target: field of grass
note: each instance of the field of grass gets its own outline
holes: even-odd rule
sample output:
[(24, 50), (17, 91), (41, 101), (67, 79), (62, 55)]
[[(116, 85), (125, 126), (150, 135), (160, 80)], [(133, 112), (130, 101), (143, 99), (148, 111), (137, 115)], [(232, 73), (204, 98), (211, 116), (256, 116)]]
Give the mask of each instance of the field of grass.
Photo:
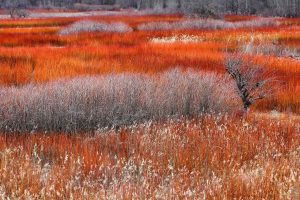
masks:
[[(1, 65), (0, 78), (0, 85), (23, 85), (31, 82), (42, 83), (59, 79), (76, 77), (82, 75), (88, 75), (129, 72), (138, 72), (154, 74), (177, 66), (183, 69), (191, 68), (201, 71), (211, 71), (224, 74), (224, 52), (226, 48), (238, 48), (238, 45), (246, 43), (252, 37), (261, 42), (275, 42), (288, 48), (300, 48), (300, 20), (294, 19), (273, 19), (280, 22), (279, 26), (265, 27), (257, 27), (230, 29), (206, 30), (190, 30), (138, 31), (137, 28), (140, 24), (152, 22), (171, 22), (182, 21), (182, 17), (177, 15), (162, 16), (156, 15), (154, 16), (93, 16), (85, 19), (103, 22), (124, 22), (135, 30), (127, 33), (111, 33), (95, 32), (66, 35), (57, 34), (63, 27), (84, 19), (80, 18), (71, 18), (2, 20), (0, 26), (0, 61)], [(276, 70), (279, 74), (284, 86), (277, 96), (256, 106), (259, 110), (276, 110), (283, 111), (288, 110), (296, 113), (300, 113), (299, 91), (300, 71), (299, 61), (290, 57), (277, 57), (273, 55), (252, 55), (258, 62)], [(199, 42), (184, 42), (176, 41), (171, 43), (161, 43), (151, 42), (151, 39), (179, 36), (181, 35), (199, 37)], [(240, 20), (248, 19), (230, 16), (225, 19), (229, 21)]]
[[(189, 20), (180, 15), (113, 15), (74, 17), (18, 19), (0, 19), (0, 132), (0, 182), (0, 199), (11, 199), (296, 199), (300, 198), (300, 137), (299, 115), (300, 111), (300, 19), (271, 18), (267, 19), (251, 16), (226, 16), (223, 20)], [(240, 102), (236, 99), (224, 66), (226, 54), (247, 49), (245, 60), (250, 59), (257, 64), (274, 71), (279, 87), (274, 95), (255, 104), (247, 118), (240, 118), (239, 110)], [(117, 27), (122, 23), (130, 29)], [(87, 26), (76, 29), (80, 20), (80, 26)]]
[(298, 199), (300, 194), (299, 177), (299, 160), (300, 156), (299, 143), (299, 119), (284, 119), (280, 121), (261, 118), (249, 118), (246, 122), (227, 116), (204, 115), (200, 118), (191, 120), (181, 119), (155, 123), (145, 123), (127, 127), (116, 132), (112, 130), (101, 129), (91, 134), (84, 134), (70, 135), (61, 133), (8, 135), (0, 135), (0, 189), (2, 197), (6, 197), (30, 199), (235, 199)]

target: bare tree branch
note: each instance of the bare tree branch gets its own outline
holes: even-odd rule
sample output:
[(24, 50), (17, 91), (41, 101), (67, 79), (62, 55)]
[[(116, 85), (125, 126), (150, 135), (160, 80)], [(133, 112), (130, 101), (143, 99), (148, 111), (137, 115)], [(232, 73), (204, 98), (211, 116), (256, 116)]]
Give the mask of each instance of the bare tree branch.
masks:
[(247, 60), (243, 58), (243, 55), (237, 54), (228, 55), (226, 59), (225, 68), (227, 72), (232, 78), (236, 84), (236, 90), (243, 103), (244, 109), (247, 113), (252, 104), (253, 104), (257, 101), (266, 98), (270, 96), (274, 93), (275, 85), (275, 81), (276, 79), (273, 72), (255, 64), (251, 61), (247, 61)]

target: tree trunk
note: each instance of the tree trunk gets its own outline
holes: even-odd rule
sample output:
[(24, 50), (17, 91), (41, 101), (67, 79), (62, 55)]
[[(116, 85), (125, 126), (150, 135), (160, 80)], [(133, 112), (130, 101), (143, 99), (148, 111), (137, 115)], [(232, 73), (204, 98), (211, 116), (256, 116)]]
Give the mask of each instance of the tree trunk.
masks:
[(250, 107), (252, 104), (249, 100), (245, 99), (244, 101), (243, 99), (243, 104), (245, 113), (247, 114), (249, 112), (250, 108)]
[(181, 0), (177, 0), (177, 8), (180, 9), (182, 8), (182, 5)]
[(163, 9), (167, 8), (167, 2), (166, 1), (168, 0), (163, 0)]

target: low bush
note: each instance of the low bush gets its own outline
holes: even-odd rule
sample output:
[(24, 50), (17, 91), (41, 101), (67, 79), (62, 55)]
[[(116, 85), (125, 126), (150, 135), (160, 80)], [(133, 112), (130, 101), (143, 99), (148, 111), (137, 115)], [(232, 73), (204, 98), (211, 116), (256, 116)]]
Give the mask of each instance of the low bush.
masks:
[(108, 127), (117, 127), (147, 120), (157, 120), (183, 116), (196, 116), (203, 113), (214, 113), (229, 112), (235, 109), (237, 105), (237, 100), (232, 82), (226, 77), (215, 74), (200, 73), (191, 71), (183, 72), (179, 70), (172, 70), (153, 77), (152, 76), (137, 74), (114, 74), (97, 77), (84, 77), (67, 80), (63, 80), (42, 85), (31, 85), (20, 87), (4, 87), (0, 88), (0, 130), (7, 132), (40, 131), (59, 131), (70, 132), (94, 130), (99, 128)]
[(59, 31), (59, 34), (62, 35), (77, 34), (85, 32), (103, 32), (118, 33), (122, 33), (131, 32), (132, 30), (133, 29), (126, 24), (121, 22), (110, 23), (103, 23), (91, 21), (84, 20), (86, 21), (80, 21), (76, 22), (65, 28)]
[(17, 18), (25, 18), (30, 16), (30, 14), (27, 10), (23, 9), (15, 8), (13, 8), (9, 10), (9, 14), (12, 19)]
[(270, 19), (266, 18), (262, 18), (262, 19), (251, 20), (247, 21), (233, 22), (229, 22), (221, 20), (207, 19), (188, 20), (176, 22), (152, 22), (141, 24), (138, 26), (138, 30), (148, 31), (169, 30), (173, 30), (206, 29), (226, 29), (247, 28), (258, 27), (275, 26), (279, 24), (280, 23), (275, 20), (270, 18)]

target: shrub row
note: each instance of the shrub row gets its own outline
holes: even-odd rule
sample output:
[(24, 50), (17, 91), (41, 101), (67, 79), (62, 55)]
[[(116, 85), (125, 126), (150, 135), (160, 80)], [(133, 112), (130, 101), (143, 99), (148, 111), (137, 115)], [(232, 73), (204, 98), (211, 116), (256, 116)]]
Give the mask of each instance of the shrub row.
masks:
[[(138, 30), (147, 31), (170, 30), (178, 30), (201, 29), (226, 29), (247, 28), (262, 27), (271, 26), (275, 26), (280, 23), (274, 19), (268, 18), (262, 18), (260, 19), (237, 22), (229, 22), (221, 20), (207, 19), (186, 20), (177, 22), (154, 22), (144, 23), (140, 24), (137, 28)], [(77, 34), (85, 32), (97, 32), (120, 33), (124, 33), (133, 31), (133, 29), (128, 25), (122, 22), (108, 23), (91, 21), (89, 20), (79, 21), (74, 23), (69, 26), (62, 29), (59, 32), (60, 35), (64, 35)]]
[(0, 130), (6, 132), (43, 131), (62, 131), (69, 132), (94, 130), (105, 127), (116, 127), (149, 120), (167, 119), (171, 117), (188, 116), (195, 116), (204, 113), (210, 112), (219, 113), (232, 111), (237, 106), (237, 102), (232, 82), (226, 77), (215, 74), (200, 73), (192, 71), (182, 72), (177, 69), (153, 76), (137, 74), (113, 74), (96, 77), (83, 77), (67, 80), (58, 81), (41, 85), (29, 85), (21, 87), (4, 87), (0, 88)]
[(207, 19), (188, 20), (176, 22), (152, 22), (141, 24), (138, 26), (138, 30), (148, 31), (169, 30), (178, 30), (199, 29), (226, 29), (247, 28), (262, 27), (271, 26), (275, 26), (279, 24), (275, 19), (267, 18), (262, 18), (260, 19), (237, 22), (229, 22), (221, 20)]

